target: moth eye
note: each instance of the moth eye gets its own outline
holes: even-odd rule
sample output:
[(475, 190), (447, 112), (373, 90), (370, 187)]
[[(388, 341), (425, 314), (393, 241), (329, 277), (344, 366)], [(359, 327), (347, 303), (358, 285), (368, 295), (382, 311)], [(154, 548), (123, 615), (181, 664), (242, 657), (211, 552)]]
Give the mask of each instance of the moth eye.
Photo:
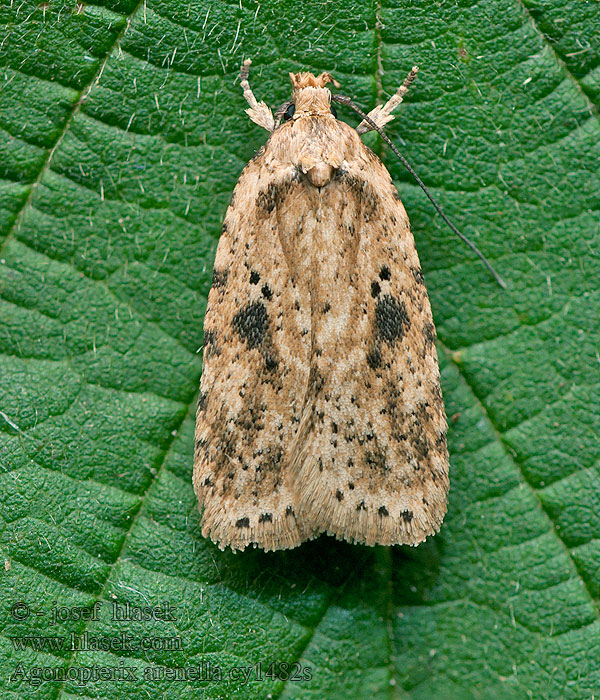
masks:
[(337, 119), (338, 115), (337, 116), (337, 111), (333, 105), (330, 105), (330, 110), (332, 115)]
[(295, 106), (292, 102), (288, 107), (283, 115), (283, 119), (284, 121), (288, 121), (292, 119), (294, 115), (295, 111)]

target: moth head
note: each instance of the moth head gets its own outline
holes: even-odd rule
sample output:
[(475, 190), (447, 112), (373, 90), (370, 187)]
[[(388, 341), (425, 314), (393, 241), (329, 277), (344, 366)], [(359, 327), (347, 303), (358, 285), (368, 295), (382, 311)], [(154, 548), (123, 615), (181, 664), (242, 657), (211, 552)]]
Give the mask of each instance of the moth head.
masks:
[(331, 82), (336, 88), (341, 86), (329, 73), (322, 73), (317, 76), (307, 72), (296, 73), (289, 73), (292, 84), (292, 100), (281, 106), (277, 113), (280, 121), (289, 121), (303, 116), (330, 115), (337, 117), (337, 113), (331, 103), (331, 92), (326, 86)]

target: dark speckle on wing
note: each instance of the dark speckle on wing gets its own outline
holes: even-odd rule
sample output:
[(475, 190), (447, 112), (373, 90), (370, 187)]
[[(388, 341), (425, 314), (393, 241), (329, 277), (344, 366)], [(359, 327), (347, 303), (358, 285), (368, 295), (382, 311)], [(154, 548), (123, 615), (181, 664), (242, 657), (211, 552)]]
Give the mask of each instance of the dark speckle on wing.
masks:
[(237, 312), (233, 319), (233, 327), (242, 339), (246, 342), (249, 349), (253, 349), (259, 347), (264, 340), (266, 336), (268, 328), (268, 317), (265, 305), (261, 302), (253, 302)]
[(378, 299), (375, 311), (375, 326), (376, 336), (383, 341), (393, 344), (395, 340), (401, 338), (404, 334), (405, 330), (410, 326), (410, 321), (404, 303), (395, 299), (394, 297), (388, 294)]

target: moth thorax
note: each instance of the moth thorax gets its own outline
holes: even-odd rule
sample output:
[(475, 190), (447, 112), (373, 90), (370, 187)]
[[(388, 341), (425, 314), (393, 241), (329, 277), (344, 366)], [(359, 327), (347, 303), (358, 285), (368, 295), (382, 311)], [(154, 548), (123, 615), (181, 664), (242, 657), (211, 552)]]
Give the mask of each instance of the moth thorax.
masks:
[(293, 99), (295, 107), (295, 114), (297, 115), (306, 112), (313, 114), (330, 114), (331, 93), (328, 88), (306, 87), (293, 92)]

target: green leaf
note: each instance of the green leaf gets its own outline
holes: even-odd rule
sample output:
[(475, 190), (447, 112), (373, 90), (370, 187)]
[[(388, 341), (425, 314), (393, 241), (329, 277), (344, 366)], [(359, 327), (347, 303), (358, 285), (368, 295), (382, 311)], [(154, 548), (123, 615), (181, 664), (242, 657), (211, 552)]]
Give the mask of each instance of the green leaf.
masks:
[[(97, 4), (23, 1), (3, 4), (0, 87), (0, 514), (3, 559), (0, 652), (2, 698), (319, 698), (503, 699), (596, 697), (600, 686), (600, 480), (599, 181), (600, 19), (595, 2), (544, 0), (460, 2), (208, 2), (106, 0)], [(202, 319), (221, 222), (239, 171), (267, 136), (247, 119), (236, 75), (243, 57), (253, 58), (252, 83), (258, 98), (278, 106), (289, 94), (289, 70), (331, 70), (344, 91), (367, 109), (394, 91), (414, 63), (422, 69), (389, 132), (450, 216), (493, 262), (510, 287), (502, 292), (471, 252), (452, 236), (402, 167), (374, 139), (397, 183), (413, 225), (437, 324), (445, 401), (450, 422), (451, 484), (449, 510), (441, 533), (416, 549), (356, 547), (324, 537), (289, 552), (221, 552), (202, 538), (191, 480), (194, 407), (201, 367)], [(111, 606), (161, 606), (163, 619), (115, 620)]]

